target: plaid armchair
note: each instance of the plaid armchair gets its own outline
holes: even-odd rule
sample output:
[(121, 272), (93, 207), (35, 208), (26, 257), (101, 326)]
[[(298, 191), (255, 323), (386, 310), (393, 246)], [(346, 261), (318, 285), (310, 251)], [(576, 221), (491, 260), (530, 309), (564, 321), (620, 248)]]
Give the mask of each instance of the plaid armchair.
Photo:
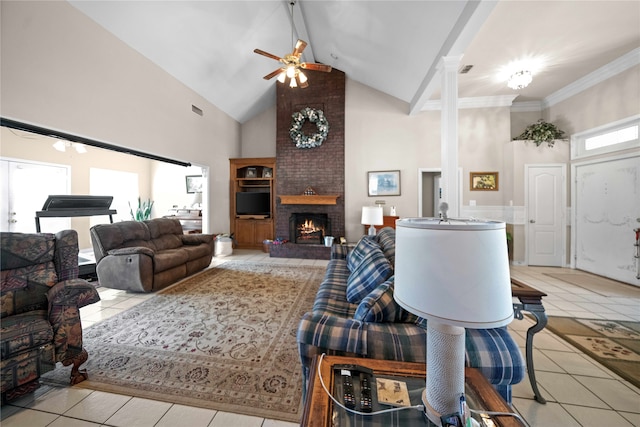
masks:
[[(375, 238), (364, 236), (350, 252), (345, 245), (334, 245), (324, 279), (321, 284), (311, 311), (303, 315), (297, 333), (298, 347), (303, 369), (303, 389), (306, 393), (310, 367), (314, 356), (324, 353), (328, 354), (426, 363), (426, 320), (418, 317), (401, 308), (393, 299), (393, 267), (395, 255), (395, 230), (391, 228), (382, 228)], [(505, 328), (476, 330), (466, 329), (466, 365), (480, 370), (507, 402), (511, 402), (511, 385), (521, 381), (526, 369), (519, 347)]]
[(0, 338), (0, 364), (2, 403), (39, 388), (40, 375), (53, 369), (57, 361), (66, 366), (73, 365), (70, 378), (71, 384), (76, 384), (87, 378), (86, 372), (79, 369), (80, 365), (86, 361), (88, 356), (82, 344), (82, 330), (79, 308), (101, 300), (95, 287), (78, 277), (78, 242), (77, 231), (65, 230), (56, 234), (42, 233), (38, 234), (0, 233), (1, 256), (0, 261), (1, 276), (0, 287), (1, 311)]

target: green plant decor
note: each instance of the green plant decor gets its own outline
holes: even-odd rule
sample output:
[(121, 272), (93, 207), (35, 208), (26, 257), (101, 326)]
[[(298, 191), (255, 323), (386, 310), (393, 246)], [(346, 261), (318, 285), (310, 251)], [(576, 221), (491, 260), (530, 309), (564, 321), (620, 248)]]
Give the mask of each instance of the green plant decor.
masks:
[(527, 126), (524, 132), (512, 140), (516, 140), (533, 141), (538, 146), (544, 142), (550, 147), (554, 146), (555, 140), (562, 140), (565, 132), (557, 128), (554, 124), (546, 122), (541, 118), (537, 122)]
[(138, 205), (135, 214), (131, 206), (130, 202), (128, 203), (130, 208), (130, 212), (132, 220), (139, 221), (144, 221), (150, 219), (151, 215), (152, 205), (153, 207), (154, 202), (149, 199), (143, 202), (139, 196), (138, 199)]

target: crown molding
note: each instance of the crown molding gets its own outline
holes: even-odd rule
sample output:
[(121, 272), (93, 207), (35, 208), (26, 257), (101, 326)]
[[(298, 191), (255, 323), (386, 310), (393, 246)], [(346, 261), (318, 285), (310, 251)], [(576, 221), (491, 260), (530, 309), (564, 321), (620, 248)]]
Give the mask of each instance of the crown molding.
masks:
[(516, 102), (512, 104), (511, 111), (514, 112), (541, 112), (544, 107), (543, 101), (529, 101), (525, 102)]
[(606, 80), (634, 66), (640, 64), (640, 48), (636, 48), (617, 59), (605, 65), (548, 96), (543, 101), (543, 108), (548, 108)]
[[(458, 98), (458, 108), (461, 109), (484, 108), (497, 107), (512, 107), (513, 101), (518, 95), (502, 95), (500, 96), (492, 96), (476, 97)], [(425, 103), (421, 111), (433, 111), (441, 109), (441, 100), (433, 100)]]

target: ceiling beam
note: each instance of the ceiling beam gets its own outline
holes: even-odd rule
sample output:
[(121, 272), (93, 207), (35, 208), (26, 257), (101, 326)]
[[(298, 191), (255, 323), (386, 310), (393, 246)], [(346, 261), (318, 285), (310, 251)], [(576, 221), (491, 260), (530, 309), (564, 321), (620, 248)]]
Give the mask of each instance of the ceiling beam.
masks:
[(427, 71), (423, 80), (410, 103), (409, 115), (414, 115), (421, 111), (433, 93), (440, 86), (440, 71), (438, 65), (442, 59), (445, 57), (462, 55), (493, 10), (497, 2), (488, 0), (469, 0), (466, 5), (433, 62)]

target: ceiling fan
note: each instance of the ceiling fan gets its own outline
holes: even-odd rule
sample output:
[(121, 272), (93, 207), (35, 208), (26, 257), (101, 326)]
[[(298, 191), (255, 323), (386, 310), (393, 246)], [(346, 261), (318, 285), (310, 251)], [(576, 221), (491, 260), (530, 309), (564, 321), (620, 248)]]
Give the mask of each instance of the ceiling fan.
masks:
[[(306, 75), (302, 71), (302, 69), (326, 72), (331, 72), (332, 67), (327, 65), (315, 63), (300, 62), (301, 55), (307, 45), (305, 41), (298, 39), (291, 54), (286, 55), (282, 58), (259, 49), (254, 49), (255, 54), (256, 53), (281, 62), (283, 64), (282, 67), (265, 76), (264, 79), (269, 80), (277, 75), (279, 82), (284, 83), (288, 77), (290, 81), (289, 87), (293, 88), (297, 87), (306, 88), (308, 84)], [(293, 8), (296, 2), (295, 0), (290, 0), (291, 10), (291, 37), (293, 45), (293, 37), (295, 26), (293, 16)]]
[(278, 81), (284, 83), (288, 77), (290, 80), (290, 87), (294, 88), (299, 85), (302, 89), (308, 86), (307, 78), (301, 69), (325, 72), (331, 72), (332, 66), (316, 63), (300, 62), (300, 57), (307, 44), (305, 41), (298, 39), (293, 51), (291, 54), (286, 55), (282, 58), (259, 49), (254, 49), (254, 52), (267, 57), (281, 62), (283, 66), (263, 77), (266, 81), (278, 75)]

